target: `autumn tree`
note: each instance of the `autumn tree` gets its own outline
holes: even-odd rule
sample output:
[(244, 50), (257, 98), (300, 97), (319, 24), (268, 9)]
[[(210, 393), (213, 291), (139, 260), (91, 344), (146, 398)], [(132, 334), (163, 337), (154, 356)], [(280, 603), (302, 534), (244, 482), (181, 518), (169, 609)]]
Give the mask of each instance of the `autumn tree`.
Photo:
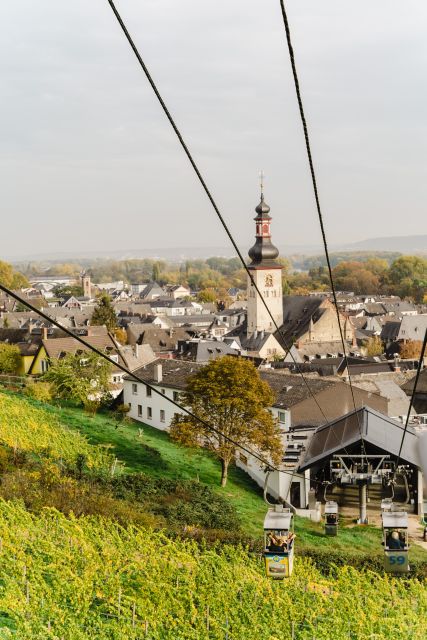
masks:
[(99, 355), (91, 351), (82, 351), (75, 354), (69, 353), (63, 357), (52, 361), (48, 370), (43, 376), (43, 381), (51, 384), (53, 395), (58, 398), (70, 399), (80, 403), (88, 410), (95, 411), (102, 401), (108, 395), (110, 388), (110, 378), (112, 365)]
[(114, 332), (117, 327), (117, 317), (114, 308), (111, 303), (111, 298), (106, 294), (100, 295), (100, 297), (92, 315), (91, 321), (91, 325), (96, 325), (100, 326), (105, 325), (110, 332)]
[(238, 447), (223, 436), (230, 438), (240, 445), (255, 449), (261, 454), (269, 458), (276, 464), (280, 463), (282, 455), (282, 445), (277, 422), (268, 409), (274, 401), (274, 396), (268, 384), (261, 379), (253, 363), (244, 359), (226, 356), (210, 362), (189, 379), (186, 391), (182, 395), (181, 400), (195, 416), (199, 417), (221, 433), (215, 433), (197, 419), (187, 415), (175, 415), (171, 425), (171, 438), (189, 447), (202, 446), (210, 450), (221, 462), (221, 487), (226, 486), (229, 464), (236, 459)]
[(10, 289), (15, 290), (31, 286), (30, 285), (26, 277), (21, 273), (13, 269), (12, 265), (4, 261), (0, 261), (0, 283), (6, 287)]
[(21, 364), (21, 357), (19, 348), (15, 345), (4, 343), (0, 343), (0, 373), (7, 374), (15, 374), (19, 371)]
[[(401, 345), (400, 352), (400, 357), (403, 359), (416, 359), (418, 360), (421, 356), (422, 345), (422, 341), (407, 340), (404, 344)], [(424, 357), (427, 355), (424, 353)]]
[(114, 336), (117, 341), (122, 345), (126, 345), (128, 341), (127, 333), (125, 329), (120, 327), (114, 330)]
[(380, 277), (372, 271), (363, 263), (352, 261), (342, 262), (333, 268), (332, 272), (336, 289), (350, 291), (360, 294), (364, 293), (368, 294), (373, 293), (378, 293), (380, 286)]

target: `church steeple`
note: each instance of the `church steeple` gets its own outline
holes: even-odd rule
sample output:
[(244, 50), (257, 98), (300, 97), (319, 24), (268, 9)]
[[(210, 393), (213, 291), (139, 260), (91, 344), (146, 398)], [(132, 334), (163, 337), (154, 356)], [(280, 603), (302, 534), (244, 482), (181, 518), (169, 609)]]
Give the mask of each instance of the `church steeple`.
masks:
[(261, 171), (261, 193), (260, 202), (255, 210), (257, 215), (254, 219), (256, 224), (255, 244), (251, 248), (248, 253), (252, 261), (249, 266), (274, 266), (278, 264), (275, 261), (279, 254), (279, 250), (271, 243), (271, 232), (270, 227), (271, 223), (270, 208), (264, 199), (263, 188), (263, 175)]
[(255, 210), (257, 215), (254, 219), (256, 227), (255, 243), (249, 251), (250, 262), (248, 267), (262, 297), (268, 305), (269, 311), (267, 311), (250, 278), (248, 278), (248, 299), (247, 332), (248, 337), (260, 331), (272, 333), (276, 330), (269, 313), (271, 313), (277, 325), (281, 326), (283, 322), (282, 279), (282, 266), (276, 260), (280, 251), (272, 244), (270, 227), (271, 223), (270, 208), (264, 200), (263, 185), (263, 174), (261, 174), (261, 193), (260, 202)]

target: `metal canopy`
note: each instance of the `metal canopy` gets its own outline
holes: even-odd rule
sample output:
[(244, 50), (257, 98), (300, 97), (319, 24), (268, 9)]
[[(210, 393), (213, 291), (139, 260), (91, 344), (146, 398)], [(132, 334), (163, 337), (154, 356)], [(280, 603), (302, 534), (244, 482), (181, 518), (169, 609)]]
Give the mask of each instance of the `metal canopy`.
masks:
[(401, 511), (397, 512), (383, 512), (382, 517), (383, 527), (389, 529), (387, 528), (396, 529), (402, 528), (404, 529), (408, 527), (408, 516), (406, 512)]
[(269, 509), (265, 517), (264, 524), (264, 530), (284, 530), (288, 531), (291, 529), (292, 519), (293, 516), (289, 509), (285, 509), (281, 512), (277, 511), (274, 509)]
[[(313, 435), (310, 441), (305, 455), (298, 470), (303, 471), (328, 459), (336, 453), (361, 441), (361, 432), (364, 441), (394, 456), (398, 456), (404, 430), (404, 426), (388, 417), (373, 409), (365, 407), (352, 412), (326, 425), (320, 426)], [(401, 463), (408, 463), (420, 467), (418, 452), (418, 436), (412, 427), (408, 426), (401, 454)]]

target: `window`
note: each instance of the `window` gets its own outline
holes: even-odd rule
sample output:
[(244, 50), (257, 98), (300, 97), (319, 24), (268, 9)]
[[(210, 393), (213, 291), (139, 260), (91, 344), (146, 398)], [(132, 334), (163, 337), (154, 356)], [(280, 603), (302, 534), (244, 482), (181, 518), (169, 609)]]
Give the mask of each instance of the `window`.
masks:
[(160, 410), (160, 420), (161, 422), (165, 422), (165, 410)]
[(278, 414), (278, 418), (280, 423), (286, 423), (286, 413), (281, 411), (279, 411)]
[(132, 383), (132, 394), (136, 395), (138, 391), (137, 383)]
[(138, 405), (138, 415), (139, 417), (142, 416), (142, 405)]
[(173, 399), (176, 403), (179, 399), (179, 392), (175, 391), (173, 391)]
[(147, 417), (148, 419), (152, 419), (152, 409), (151, 407), (147, 407)]
[(47, 371), (49, 366), (49, 364), (47, 360), (41, 360), (41, 367), (42, 373), (48, 372)]
[(241, 453), (239, 453), (239, 460), (245, 465), (249, 464), (248, 463), (248, 460), (246, 456)]
[(146, 388), (146, 397), (150, 397), (152, 396), (152, 392), (151, 388), (147, 387)]
[(162, 387), (161, 392), (164, 396), (165, 394), (165, 389), (163, 388)]

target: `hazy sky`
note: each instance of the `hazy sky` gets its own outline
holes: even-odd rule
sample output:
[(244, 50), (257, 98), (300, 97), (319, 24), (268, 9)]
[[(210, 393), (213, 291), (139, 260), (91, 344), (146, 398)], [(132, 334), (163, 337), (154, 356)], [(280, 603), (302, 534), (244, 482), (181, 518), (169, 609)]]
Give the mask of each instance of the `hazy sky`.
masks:
[[(0, 256), (66, 251), (129, 249), (155, 247), (228, 245), (227, 239), (115, 19), (106, 0), (15, 0), (0, 3), (0, 160), (1, 210)], [(258, 171), (266, 173), (265, 193), (273, 216), (273, 240), (278, 244), (317, 244), (320, 237), (278, 0), (116, 0), (119, 9), (239, 243), (245, 251), (253, 241), (253, 210), (258, 200)], [(427, 4), (421, 0), (357, 0), (288, 0), (287, 5), (328, 235), (331, 243), (361, 240), (368, 237), (427, 233), (426, 127), (427, 115)]]

